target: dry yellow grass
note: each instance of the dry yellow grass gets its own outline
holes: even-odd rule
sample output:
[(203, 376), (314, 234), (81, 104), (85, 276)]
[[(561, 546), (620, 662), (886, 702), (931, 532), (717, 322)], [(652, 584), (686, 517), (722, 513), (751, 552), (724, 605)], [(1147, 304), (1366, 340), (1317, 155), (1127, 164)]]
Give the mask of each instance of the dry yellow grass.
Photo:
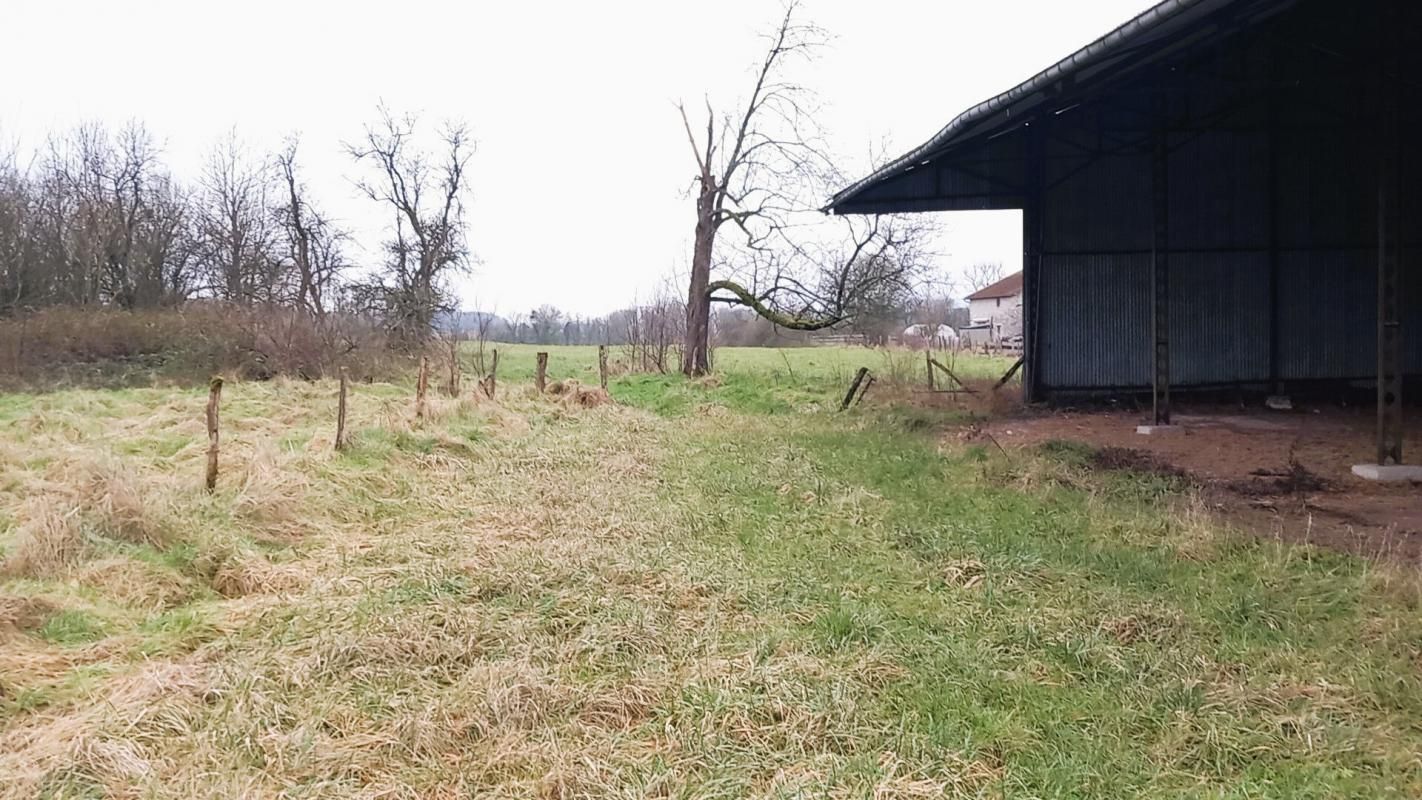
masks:
[[(6, 606), (30, 630), (56, 612), (104, 618), (107, 632), (90, 643), (52, 643), (21, 633), (7, 640), (5, 686), (30, 693), (33, 708), (9, 719), (0, 742), (0, 797), (23, 797), (38, 791), (144, 796), (277, 795), (293, 784), (339, 796), (602, 796), (623, 792), (629, 774), (656, 762), (702, 759), (649, 723), (691, 680), (731, 686), (751, 667), (745, 653), (725, 654), (717, 628), (758, 623), (697, 584), (683, 564), (652, 565), (675, 521), (657, 501), (654, 467), (665, 423), (639, 411), (604, 406), (605, 394), (569, 383), (549, 398), (515, 391), (497, 402), (431, 396), (425, 419), (415, 420), (407, 397), (387, 390), (353, 398), (354, 446), (345, 457), (329, 453), (325, 391), (297, 383), (230, 384), (219, 491), (208, 498), (200, 488), (200, 429), (185, 423), (202, 401), (144, 392), (103, 422), (85, 418), (97, 398), (86, 393), (46, 398), (24, 434), (27, 450), (60, 454), (44, 463), (21, 463), (47, 502), (25, 501), (6, 570), (27, 580), (55, 578), (102, 595), (99, 607), (64, 589), (52, 607)], [(790, 709), (779, 723), (746, 710), (718, 722), (744, 746), (802, 749), (833, 734), (832, 719)], [(695, 770), (654, 780), (669, 791), (693, 778)]]
[[(510, 378), (495, 399), (432, 395), (422, 421), (407, 386), (357, 384), (350, 399), (350, 448), (334, 453), (335, 385), (289, 381), (227, 384), (219, 488), (204, 492), (203, 393), (163, 389), (0, 397), (0, 693), (0, 798), (39, 797), (622, 797), (883, 798), (1045, 796), (1086, 785), (1096, 794), (1287, 796), (1299, 788), (1422, 787), (1409, 711), (1418, 704), (1417, 581), (1402, 574), (1275, 549), (1246, 550), (1176, 498), (1153, 484), (1101, 486), (1081, 470), (1049, 459), (983, 460), (866, 409), (841, 416), (797, 401), (754, 413), (743, 375), (672, 387), (666, 414), (576, 400), (575, 380), (544, 397)], [(619, 400), (672, 380), (629, 376)]]

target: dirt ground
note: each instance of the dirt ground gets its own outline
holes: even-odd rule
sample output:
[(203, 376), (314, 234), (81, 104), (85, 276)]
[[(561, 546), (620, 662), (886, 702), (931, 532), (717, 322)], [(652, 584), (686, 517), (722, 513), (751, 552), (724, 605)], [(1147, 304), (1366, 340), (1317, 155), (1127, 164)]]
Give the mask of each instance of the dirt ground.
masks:
[[(1370, 556), (1422, 565), (1422, 484), (1381, 484), (1354, 477), (1350, 466), (1375, 460), (1374, 417), (1370, 410), (1308, 405), (1291, 411), (1242, 410), (1237, 406), (1176, 406), (1174, 431), (1149, 435), (1137, 434), (1136, 425), (1150, 421), (1134, 411), (1062, 412), (1035, 414), (1028, 412), (995, 420), (984, 429), (1005, 447), (1037, 445), (1052, 439), (1076, 441), (1100, 448), (1096, 461), (1104, 468), (1141, 468), (1178, 473), (1200, 485), (1204, 498), (1227, 520), (1257, 534), (1313, 543)], [(1404, 422), (1411, 427), (1404, 441), (1404, 456), (1412, 463), (1422, 462), (1422, 420), (1412, 411)]]

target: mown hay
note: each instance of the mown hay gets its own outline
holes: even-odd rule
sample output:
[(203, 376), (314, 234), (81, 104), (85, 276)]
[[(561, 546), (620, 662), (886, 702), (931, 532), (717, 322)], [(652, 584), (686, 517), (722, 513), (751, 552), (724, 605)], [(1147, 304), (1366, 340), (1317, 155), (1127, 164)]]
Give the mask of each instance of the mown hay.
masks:
[(56, 605), (45, 599), (36, 597), (23, 597), (4, 594), (0, 594), (0, 630), (9, 628), (27, 632), (41, 627), (50, 616), (59, 609)]
[(565, 383), (562, 388), (563, 402), (566, 407), (573, 408), (589, 409), (598, 407), (612, 402), (611, 397), (607, 391), (599, 387), (586, 387), (571, 379)]
[(192, 599), (194, 586), (191, 580), (172, 570), (128, 558), (117, 557), (99, 560), (76, 569), (74, 577), (80, 585), (91, 588), (130, 607), (152, 611), (164, 610), (176, 607)]
[(86, 549), (86, 543), (78, 522), (78, 509), (64, 507), (57, 497), (45, 495), (25, 500), (20, 513), (22, 522), (13, 540), (11, 550), (0, 567), (0, 574), (34, 578), (63, 576), (82, 556)]
[(162, 505), (154, 492), (146, 491), (132, 471), (117, 461), (103, 461), (83, 466), (87, 473), (78, 484), (77, 500), (80, 506), (92, 514), (101, 533), (117, 540), (162, 547), (171, 542), (172, 530), (164, 515)]
[(208, 581), (213, 589), (225, 597), (234, 598), (257, 594), (277, 594), (298, 589), (306, 582), (300, 570), (294, 567), (274, 564), (261, 556), (244, 554), (229, 557), (216, 567)]

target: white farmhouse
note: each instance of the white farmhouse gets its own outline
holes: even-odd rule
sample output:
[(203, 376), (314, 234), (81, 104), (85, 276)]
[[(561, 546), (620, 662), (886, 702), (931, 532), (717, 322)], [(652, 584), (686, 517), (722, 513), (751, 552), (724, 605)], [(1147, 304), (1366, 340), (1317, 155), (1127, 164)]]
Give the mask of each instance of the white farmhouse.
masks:
[(1010, 340), (1022, 334), (1023, 275), (1019, 271), (975, 292), (967, 298), (969, 303), (970, 329), (986, 337), (988, 341), (995, 344)]

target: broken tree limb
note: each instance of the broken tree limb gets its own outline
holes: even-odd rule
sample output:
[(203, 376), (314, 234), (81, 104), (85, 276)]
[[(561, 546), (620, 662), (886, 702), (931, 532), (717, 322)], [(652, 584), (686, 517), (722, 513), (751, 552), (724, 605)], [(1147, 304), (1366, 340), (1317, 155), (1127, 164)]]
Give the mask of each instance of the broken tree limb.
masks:
[(219, 424), (221, 391), (223, 386), (223, 378), (219, 376), (213, 376), (210, 380), (208, 402), (206, 408), (206, 424), (209, 440), (205, 480), (206, 490), (211, 494), (215, 489), (218, 473), (219, 443)]
[(951, 370), (940, 362), (930, 357), (929, 360), (930, 365), (936, 367), (943, 372), (962, 389), (960, 390), (967, 393), (976, 393), (976, 391), (968, 386)]
[(864, 397), (875, 382), (875, 376), (870, 375), (860, 391), (857, 398), (854, 403), (856, 408), (862, 401)]
[(842, 402), (840, 410), (843, 411), (848, 409), (869, 371), (867, 367), (860, 367), (857, 371), (848, 391)]
[[(777, 326), (792, 330), (805, 331), (817, 331), (832, 327), (844, 321), (843, 316), (828, 316), (821, 318), (807, 318), (779, 312), (765, 305), (760, 298), (736, 282), (728, 280), (717, 280), (709, 283), (706, 294), (714, 302), (728, 302), (743, 305), (750, 308), (763, 318)], [(728, 292), (733, 295), (735, 299), (710, 297), (718, 290)]]
[(1023, 365), (1024, 361), (1024, 357), (1019, 357), (1007, 371), (1000, 378), (993, 387), (993, 391), (997, 391), (1010, 381), (1013, 377)]

